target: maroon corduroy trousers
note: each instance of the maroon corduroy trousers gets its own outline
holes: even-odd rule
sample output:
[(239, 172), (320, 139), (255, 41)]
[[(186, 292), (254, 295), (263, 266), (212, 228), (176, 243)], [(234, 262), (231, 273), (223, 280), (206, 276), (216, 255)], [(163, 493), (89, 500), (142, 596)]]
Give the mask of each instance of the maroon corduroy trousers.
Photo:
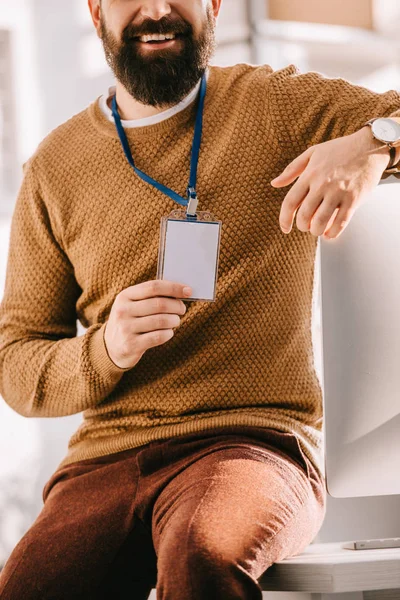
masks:
[(157, 587), (157, 600), (260, 600), (263, 594), (257, 580), (274, 562), (299, 554), (313, 541), (323, 522), (326, 509), (326, 488), (312, 464), (302, 451), (295, 435), (267, 428), (230, 426), (152, 442), (140, 447), (67, 465), (53, 473), (43, 489), (44, 506), (35, 521), (15, 547), (0, 574), (0, 600), (146, 600), (152, 588)]

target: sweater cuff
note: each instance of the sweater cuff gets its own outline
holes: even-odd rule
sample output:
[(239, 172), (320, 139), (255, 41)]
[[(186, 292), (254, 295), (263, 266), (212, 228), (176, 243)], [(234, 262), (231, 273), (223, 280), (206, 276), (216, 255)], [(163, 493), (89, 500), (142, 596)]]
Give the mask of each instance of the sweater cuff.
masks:
[(115, 364), (110, 357), (109, 357), (104, 338), (106, 323), (103, 323), (100, 328), (95, 331), (91, 336), (89, 344), (89, 356), (91, 363), (96, 371), (106, 380), (113, 380), (117, 382), (122, 376), (123, 373), (131, 369), (131, 367), (126, 368), (122, 368)]

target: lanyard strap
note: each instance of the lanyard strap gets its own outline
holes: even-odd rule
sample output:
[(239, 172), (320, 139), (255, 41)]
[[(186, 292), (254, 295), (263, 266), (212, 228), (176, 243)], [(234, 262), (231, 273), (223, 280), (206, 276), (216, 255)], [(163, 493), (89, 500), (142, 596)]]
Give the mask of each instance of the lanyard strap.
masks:
[(197, 170), (202, 134), (203, 112), (204, 101), (206, 92), (206, 76), (204, 72), (201, 80), (199, 101), (197, 110), (191, 157), (190, 173), (189, 184), (186, 190), (187, 194), (187, 200), (168, 187), (155, 180), (135, 166), (135, 165), (126, 134), (122, 125), (117, 106), (115, 94), (112, 101), (112, 112), (117, 130), (126, 158), (135, 171), (142, 179), (167, 195), (180, 204), (187, 207), (187, 215), (195, 216), (197, 205), (196, 183), (197, 179)]

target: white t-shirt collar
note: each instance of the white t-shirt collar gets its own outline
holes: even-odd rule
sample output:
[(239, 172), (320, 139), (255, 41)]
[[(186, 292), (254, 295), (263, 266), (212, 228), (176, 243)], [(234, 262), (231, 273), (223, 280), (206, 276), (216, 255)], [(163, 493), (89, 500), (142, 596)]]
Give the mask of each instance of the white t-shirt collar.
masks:
[[(201, 81), (200, 79), (196, 85), (184, 99), (177, 104), (155, 115), (138, 119), (128, 120), (120, 120), (124, 128), (134, 127), (138, 127), (155, 124), (169, 118), (187, 107), (196, 97), (200, 87)], [(109, 97), (115, 94), (116, 88), (117, 87), (113, 86), (108, 89), (108, 94), (102, 95), (99, 99), (99, 106), (104, 114), (110, 122), (114, 123), (112, 112), (107, 103)], [(209, 74), (209, 70), (207, 67), (206, 74), (206, 78), (208, 81)]]

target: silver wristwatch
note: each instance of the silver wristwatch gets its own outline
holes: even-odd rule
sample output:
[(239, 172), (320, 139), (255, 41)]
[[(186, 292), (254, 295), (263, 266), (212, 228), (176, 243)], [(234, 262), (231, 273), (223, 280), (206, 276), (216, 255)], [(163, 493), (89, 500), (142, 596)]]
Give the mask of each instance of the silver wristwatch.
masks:
[(390, 160), (385, 172), (397, 172), (397, 167), (400, 162), (400, 158), (396, 165), (394, 163), (396, 155), (396, 150), (399, 145), (400, 139), (400, 123), (391, 118), (385, 118), (378, 117), (369, 120), (365, 125), (369, 125), (371, 128), (372, 134), (377, 140), (386, 144), (389, 148), (390, 156)]

